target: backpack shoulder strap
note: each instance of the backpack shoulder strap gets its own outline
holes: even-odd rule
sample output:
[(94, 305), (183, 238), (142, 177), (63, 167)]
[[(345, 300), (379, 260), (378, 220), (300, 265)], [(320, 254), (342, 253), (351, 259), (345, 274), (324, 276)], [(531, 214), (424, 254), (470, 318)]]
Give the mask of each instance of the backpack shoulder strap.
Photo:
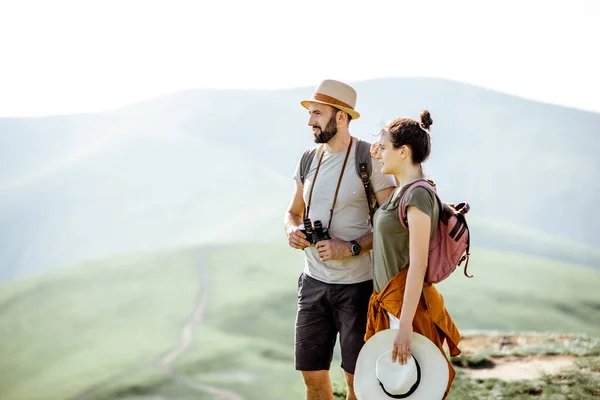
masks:
[(306, 150), (303, 154), (300, 161), (300, 178), (303, 185), (306, 177), (310, 170), (311, 165), (315, 155), (319, 147), (314, 147)]
[(435, 188), (428, 180), (419, 180), (412, 183), (409, 186), (402, 195), (399, 207), (400, 207), (400, 221), (404, 229), (409, 230), (406, 221), (407, 217), (406, 212), (406, 201), (409, 193), (418, 187), (422, 187), (430, 189), (436, 197), (440, 208), (440, 216), (443, 211), (443, 206)]
[(371, 175), (371, 171), (372, 167), (370, 150), (371, 144), (367, 142), (357, 138), (357, 144), (355, 156), (356, 162), (356, 168), (358, 176), (363, 180), (363, 184), (366, 184), (369, 179)]
[(355, 164), (357, 175), (360, 177), (364, 187), (369, 208), (369, 212), (371, 223), (372, 225), (373, 216), (375, 209), (375, 203), (373, 200), (374, 194), (370, 179), (372, 171), (372, 164), (370, 150), (371, 144), (367, 142), (357, 138), (357, 145), (355, 155)]

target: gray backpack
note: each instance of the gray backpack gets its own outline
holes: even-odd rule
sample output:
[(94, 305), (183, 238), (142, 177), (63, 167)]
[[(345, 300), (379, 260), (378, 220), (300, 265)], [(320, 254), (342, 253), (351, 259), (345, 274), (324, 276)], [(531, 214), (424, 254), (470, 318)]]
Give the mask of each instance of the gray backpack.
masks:
[[(379, 206), (373, 192), (372, 186), (370, 181), (370, 177), (372, 172), (372, 166), (370, 150), (371, 144), (367, 142), (357, 138), (355, 156), (356, 173), (361, 179), (365, 190), (366, 196), (368, 202), (370, 219), (372, 223), (374, 213)], [(300, 177), (303, 184), (306, 176), (309, 173), (312, 162), (319, 147), (314, 147), (305, 151), (300, 161)]]

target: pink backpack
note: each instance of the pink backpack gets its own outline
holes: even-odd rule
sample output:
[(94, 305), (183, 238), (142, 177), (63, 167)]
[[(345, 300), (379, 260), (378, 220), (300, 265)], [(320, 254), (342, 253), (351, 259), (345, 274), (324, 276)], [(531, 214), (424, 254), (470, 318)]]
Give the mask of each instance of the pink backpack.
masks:
[(460, 203), (456, 205), (443, 203), (437, 194), (435, 186), (426, 180), (420, 180), (411, 184), (403, 195), (400, 204), (401, 224), (408, 231), (408, 223), (406, 213), (406, 204), (407, 195), (417, 187), (423, 187), (431, 189), (436, 196), (440, 208), (438, 225), (435, 234), (430, 243), (428, 261), (428, 266), (425, 277), (426, 282), (436, 283), (440, 282), (449, 276), (465, 259), (464, 275), (471, 278), (467, 273), (467, 269), (470, 253), (470, 234), (465, 215), (470, 209), (469, 203)]

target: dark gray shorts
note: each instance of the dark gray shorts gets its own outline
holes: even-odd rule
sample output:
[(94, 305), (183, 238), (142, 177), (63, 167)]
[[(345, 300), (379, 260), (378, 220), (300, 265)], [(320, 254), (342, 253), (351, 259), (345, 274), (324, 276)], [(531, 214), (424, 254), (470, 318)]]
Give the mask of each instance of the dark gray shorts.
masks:
[(353, 374), (358, 355), (364, 343), (364, 337), (366, 329), (368, 304), (373, 290), (373, 284), (371, 280), (354, 284), (330, 284), (322, 282), (303, 274), (299, 277), (298, 288), (298, 310), (296, 319), (295, 338), (295, 369), (303, 371), (329, 370), (337, 335), (339, 332), (342, 361), (341, 367), (347, 372)]

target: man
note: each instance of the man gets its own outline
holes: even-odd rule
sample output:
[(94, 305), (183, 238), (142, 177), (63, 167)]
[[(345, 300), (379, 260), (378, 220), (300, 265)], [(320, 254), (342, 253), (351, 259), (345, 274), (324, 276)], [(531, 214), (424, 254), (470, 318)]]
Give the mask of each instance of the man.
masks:
[[(329, 375), (329, 370), (337, 335), (339, 333), (343, 369), (347, 386), (347, 400), (354, 400), (353, 377), (357, 357), (364, 342), (368, 302), (373, 290), (371, 257), (372, 237), (368, 202), (363, 183), (356, 171), (355, 156), (358, 141), (349, 134), (349, 122), (361, 116), (355, 109), (357, 92), (349, 85), (333, 80), (325, 80), (318, 85), (311, 99), (300, 102), (309, 112), (308, 125), (312, 127), (315, 142), (320, 144), (307, 171), (303, 171), (299, 162), (294, 177), (296, 184), (291, 203), (285, 217), (285, 230), (291, 247), (305, 250), (305, 268), (299, 279), (298, 292), (298, 309), (295, 334), (295, 368), (301, 371), (306, 389), (306, 400), (333, 400), (333, 395)], [(396, 186), (392, 176), (381, 174), (375, 160), (371, 169), (370, 181), (378, 203), (382, 204)], [(306, 236), (299, 228), (303, 221), (308, 203), (308, 216), (312, 222), (320, 220), (332, 238), (311, 245)]]

